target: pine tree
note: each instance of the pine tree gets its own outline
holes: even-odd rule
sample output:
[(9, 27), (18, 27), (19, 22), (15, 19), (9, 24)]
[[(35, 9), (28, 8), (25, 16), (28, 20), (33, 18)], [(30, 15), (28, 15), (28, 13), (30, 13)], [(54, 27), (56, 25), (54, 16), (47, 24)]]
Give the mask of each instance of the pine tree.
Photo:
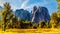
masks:
[(10, 21), (10, 20), (13, 16), (13, 14), (11, 14), (12, 10), (11, 11), (11, 7), (9, 3), (5, 3), (4, 6), (3, 12), (2, 15), (3, 15), (4, 27), (3, 25), (4, 29), (3, 27), (4, 31), (5, 31), (7, 25)]
[(60, 11), (56, 11), (58, 12), (54, 12), (51, 16), (51, 20), (52, 28), (58, 28), (58, 27), (60, 24)]

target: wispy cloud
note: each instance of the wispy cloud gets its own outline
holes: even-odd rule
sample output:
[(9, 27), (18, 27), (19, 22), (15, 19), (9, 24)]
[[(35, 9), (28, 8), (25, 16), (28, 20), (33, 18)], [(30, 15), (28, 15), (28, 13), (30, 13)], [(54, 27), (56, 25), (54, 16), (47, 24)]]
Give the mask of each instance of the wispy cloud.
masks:
[(32, 4), (24, 8), (24, 9), (29, 11), (30, 13), (31, 11), (32, 10), (34, 6), (38, 6), (36, 4)]
[(27, 3), (29, 2), (29, 0), (25, 0), (22, 4), (20, 8), (25, 8)]
[(4, 3), (6, 2), (4, 0), (0, 0), (0, 6), (3, 6), (3, 2)]
[[(34, 3), (36, 4), (32, 4), (24, 8), (27, 9), (32, 9), (34, 5), (39, 6), (43, 6), (48, 4), (51, 3), (46, 0), (43, 0), (45, 1)], [(42, 5), (42, 3), (43, 3), (43, 4)]]
[[(56, 11), (57, 9), (57, 4), (56, 0), (35, 0), (37, 1), (33, 0), (0, 0), (0, 6), (4, 7), (3, 6), (3, 5), (5, 2), (9, 2), (11, 6), (12, 9), (14, 10), (23, 8), (24, 9), (28, 10), (28, 11), (32, 10), (32, 9), (34, 5), (38, 6), (42, 6), (47, 7), (50, 13), (52, 13), (52, 11)], [(51, 9), (52, 8), (54, 9)]]
[(11, 10), (12, 8), (14, 12), (15, 10), (20, 8), (17, 7), (16, 1), (17, 3), (18, 1), (21, 2), (23, 0), (0, 0), (0, 6), (4, 7), (3, 6), (3, 4), (7, 2), (10, 3), (11, 7)]
[[(31, 11), (33, 8), (33, 6), (44, 6), (50, 3), (50, 2), (47, 1), (47, 0), (43, 0), (45, 1), (35, 3), (28, 6), (23, 5), (26, 7), (24, 9)], [(43, 3), (43, 4), (42, 5), (42, 3)]]

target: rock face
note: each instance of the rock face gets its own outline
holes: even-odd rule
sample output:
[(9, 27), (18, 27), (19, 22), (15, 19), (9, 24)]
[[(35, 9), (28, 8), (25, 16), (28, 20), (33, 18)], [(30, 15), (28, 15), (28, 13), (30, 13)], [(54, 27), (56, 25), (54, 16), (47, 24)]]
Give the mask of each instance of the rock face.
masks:
[(45, 22), (49, 22), (50, 20), (50, 16), (48, 11), (46, 7), (38, 7), (34, 6), (32, 12), (30, 14), (29, 11), (23, 9), (19, 9), (15, 11), (15, 15), (19, 18), (18, 19), (30, 20), (32, 23), (36, 23), (41, 21)]
[(31, 15), (29, 12), (29, 11), (23, 9), (19, 9), (15, 11), (15, 15), (19, 18), (18, 19), (30, 20), (31, 19), (30, 15)]
[(41, 22), (39, 21), (48, 22), (50, 21), (50, 16), (46, 7), (38, 7), (38, 8), (35, 6), (34, 5), (32, 12), (32, 18), (31, 22), (34, 23)]
[(3, 9), (0, 5), (0, 10), (2, 10)]

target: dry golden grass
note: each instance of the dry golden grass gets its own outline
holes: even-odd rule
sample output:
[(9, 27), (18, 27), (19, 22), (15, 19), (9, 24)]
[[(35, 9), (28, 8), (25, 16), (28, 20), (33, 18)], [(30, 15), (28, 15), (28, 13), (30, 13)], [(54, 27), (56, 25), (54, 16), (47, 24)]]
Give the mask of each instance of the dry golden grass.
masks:
[(1, 30), (0, 29), (0, 34), (32, 34), (30, 33), (35, 34), (60, 34), (60, 29), (7, 29), (5, 32)]
[(5, 32), (1, 30), (0, 33), (1, 34), (32, 34), (30, 33), (35, 34), (60, 34), (60, 29), (43, 29), (39, 28), (41, 29), (7, 29)]

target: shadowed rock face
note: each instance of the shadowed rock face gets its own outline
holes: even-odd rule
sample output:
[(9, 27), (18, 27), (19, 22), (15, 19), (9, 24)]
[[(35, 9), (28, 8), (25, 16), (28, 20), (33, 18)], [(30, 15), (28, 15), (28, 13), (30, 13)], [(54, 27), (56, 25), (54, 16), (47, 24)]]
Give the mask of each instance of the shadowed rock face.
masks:
[(15, 15), (19, 18), (18, 19), (30, 20), (31, 19), (29, 11), (23, 9), (19, 9), (15, 11)]
[(0, 10), (2, 10), (3, 9), (0, 5)]
[(41, 21), (45, 22), (49, 22), (50, 20), (50, 16), (46, 7), (38, 7), (38, 8), (35, 6), (34, 5), (32, 12), (30, 14), (29, 11), (23, 9), (19, 9), (15, 11), (15, 15), (20, 19), (24, 19), (24, 20), (28, 19), (29, 20), (33, 23), (36, 23)]
[(46, 7), (38, 7), (38, 9), (35, 5), (33, 8), (32, 14), (32, 18), (31, 22), (34, 23), (41, 22), (39, 21), (48, 22), (50, 21), (50, 16)]

